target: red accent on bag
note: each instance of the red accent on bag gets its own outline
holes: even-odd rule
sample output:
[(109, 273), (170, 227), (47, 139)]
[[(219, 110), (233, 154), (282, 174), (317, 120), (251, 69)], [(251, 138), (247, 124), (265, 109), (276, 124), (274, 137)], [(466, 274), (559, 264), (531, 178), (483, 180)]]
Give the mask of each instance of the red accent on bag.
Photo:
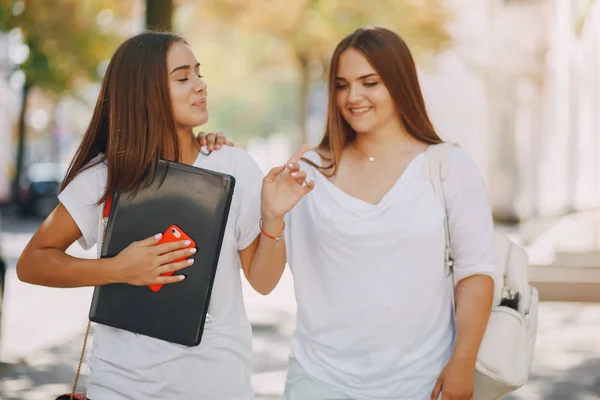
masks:
[(112, 203), (112, 196), (106, 200), (103, 212), (103, 218), (107, 218), (110, 216), (110, 212)]
[[(67, 393), (69, 394), (64, 394), (57, 397), (56, 400), (88, 400), (85, 393)], [(90, 327), (89, 320), (86, 332), (86, 336), (84, 340), (81, 357), (77, 373), (75, 380), (73, 391), (74, 391), (76, 386), (79, 379), (79, 373), (85, 350), (87, 341), (87, 337), (89, 332)], [(112, 196), (106, 200), (103, 211), (103, 218), (107, 220), (110, 215), (110, 213), (112, 202)]]
[(69, 394), (64, 394), (56, 398), (56, 400), (88, 400), (85, 394), (83, 393), (77, 393), (73, 396), (70, 392)]

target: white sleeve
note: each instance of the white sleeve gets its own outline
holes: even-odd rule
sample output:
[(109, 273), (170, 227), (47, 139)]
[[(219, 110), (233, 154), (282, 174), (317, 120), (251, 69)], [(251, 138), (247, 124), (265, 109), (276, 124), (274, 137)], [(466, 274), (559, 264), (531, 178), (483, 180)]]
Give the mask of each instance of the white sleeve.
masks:
[(92, 247), (97, 242), (97, 232), (98, 226), (101, 216), (101, 206), (96, 205), (101, 196), (97, 189), (98, 185), (96, 174), (98, 172), (93, 167), (79, 173), (58, 196), (59, 200), (69, 213), (77, 225), (83, 235), (77, 240), (82, 248), (86, 250)]
[(450, 241), (454, 258), (454, 271), (455, 283), (470, 276), (477, 275), (489, 275), (496, 282), (498, 278), (493, 252), (493, 241), (494, 229), (491, 210), (484, 181), (475, 164), (462, 149), (454, 148), (451, 154), (448, 175), (443, 183), (449, 221), (450, 235)]
[(248, 247), (256, 238), (260, 233), (260, 229), (259, 224), (261, 216), (261, 192), (263, 173), (258, 165), (250, 155), (244, 151), (240, 150), (239, 162), (236, 168), (234, 196), (237, 197), (238, 211), (235, 229), (238, 250), (242, 250)]

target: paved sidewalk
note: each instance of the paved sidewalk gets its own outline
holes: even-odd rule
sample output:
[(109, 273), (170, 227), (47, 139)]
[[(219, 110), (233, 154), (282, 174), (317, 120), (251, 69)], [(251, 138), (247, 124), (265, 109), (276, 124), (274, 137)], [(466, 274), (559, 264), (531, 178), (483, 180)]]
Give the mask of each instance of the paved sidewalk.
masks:
[[(254, 337), (253, 343), (254, 353), (254, 361), (252, 383), (257, 395), (257, 400), (267, 400), (280, 399), (283, 391), (289, 350), (289, 343), (294, 325), (295, 311), (295, 303), (293, 297), (293, 286), (290, 273), (286, 271), (277, 289), (267, 297), (263, 297), (252, 290), (247, 283), (243, 283), (247, 313), (253, 327)], [(56, 344), (36, 351), (20, 359), (11, 358), (11, 364), (0, 364), (0, 400), (44, 400), (53, 399), (56, 395), (70, 391), (78, 362), (83, 338), (84, 322), (82, 322), (81, 332), (77, 334), (55, 339)], [(78, 389), (83, 389), (87, 371), (84, 364)], [(31, 326), (31, 329), (49, 329), (48, 325), (41, 327)]]
[[(531, 382), (507, 398), (513, 400), (600, 400), (600, 304), (542, 303), (540, 311), (539, 332)], [(277, 293), (273, 299), (249, 297), (249, 313), (254, 322), (254, 371), (252, 382), (259, 400), (273, 400), (282, 398), (291, 332), (293, 328), (293, 310), (285, 309), (287, 295), (277, 298)], [(47, 400), (57, 393), (69, 390), (80, 350), (81, 336), (66, 339), (62, 344), (33, 354), (23, 363), (3, 367), (0, 388), (3, 400)]]
[[(70, 391), (81, 349), (82, 337), (71, 338), (60, 345), (33, 354), (21, 363), (6, 365), (0, 365), (0, 398), (4, 400), (46, 400), (53, 399), (56, 395)], [(287, 363), (289, 336), (270, 327), (258, 327), (255, 331), (255, 337), (254, 341), (255, 353), (254, 372), (252, 382), (256, 392), (258, 400), (266, 400), (281, 399), (285, 377), (285, 370)], [(84, 364), (79, 386), (79, 390), (83, 389), (87, 370)]]
[[(69, 391), (79, 357), (89, 299), (84, 301), (90, 294), (88, 289), (57, 290), (17, 284), (13, 275), (7, 293), (9, 297), (4, 305), (3, 358), (12, 352), (13, 356), (6, 358), (11, 364), (0, 365), (0, 400), (48, 400), (60, 393)], [(541, 303), (539, 315), (538, 336), (531, 381), (507, 399), (513, 400), (600, 400), (600, 304), (558, 303)], [(260, 296), (244, 283), (245, 304), (254, 332), (254, 371), (252, 382), (258, 400), (274, 400), (282, 398), (289, 350), (289, 341), (294, 327), (295, 305), (291, 275), (287, 269), (278, 287), (267, 297)], [(20, 222), (11, 228), (11, 234), (4, 238), (5, 254), (13, 265), (32, 232), (33, 227)], [(87, 372), (84, 367), (83, 382)], [(62, 321), (56, 327), (58, 318)]]
[(520, 400), (600, 400), (600, 304), (560, 303), (549, 303), (540, 304), (537, 340), (531, 379), (527, 384), (507, 399)]

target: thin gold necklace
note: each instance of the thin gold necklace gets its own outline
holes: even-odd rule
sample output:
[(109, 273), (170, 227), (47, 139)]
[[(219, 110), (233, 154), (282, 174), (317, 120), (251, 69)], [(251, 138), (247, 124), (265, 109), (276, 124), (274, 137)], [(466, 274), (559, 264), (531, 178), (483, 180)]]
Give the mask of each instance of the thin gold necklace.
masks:
[(365, 153), (361, 150), (354, 144), (351, 146), (355, 149), (365, 157), (366, 157), (369, 162), (373, 162), (377, 159), (373, 156), (369, 156), (369, 155)]
[[(377, 158), (373, 156), (367, 154), (359, 148), (353, 143), (352, 146), (355, 149), (361, 154), (371, 163), (375, 161), (379, 158), (380, 159), (389, 159), (391, 156), (389, 154), (385, 156), (378, 156)], [(403, 151), (393, 155), (393, 157), (396, 157), (401, 156), (406, 154), (408, 152), (405, 150)]]

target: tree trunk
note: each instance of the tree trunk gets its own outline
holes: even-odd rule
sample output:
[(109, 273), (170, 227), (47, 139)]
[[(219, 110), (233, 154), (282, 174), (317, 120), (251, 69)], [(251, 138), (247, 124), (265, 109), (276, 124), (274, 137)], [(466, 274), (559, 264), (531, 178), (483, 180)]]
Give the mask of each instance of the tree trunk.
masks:
[(49, 131), (51, 151), (50, 154), (50, 160), (57, 163), (61, 163), (61, 133), (59, 130), (63, 129), (61, 124), (58, 122), (56, 117), (57, 109), (56, 104), (53, 109), (51, 121), (49, 125), (50, 127)]
[(146, 28), (150, 30), (161, 31), (172, 31), (173, 0), (146, 0)]
[(21, 199), (19, 194), (20, 190), (20, 182), (23, 172), (26, 147), (26, 121), (25, 119), (27, 111), (28, 99), (30, 92), (32, 86), (30, 82), (26, 81), (22, 89), (22, 101), (18, 125), (18, 139), (16, 156), (15, 167), (15, 173), (12, 190), (13, 200), (14, 204), (21, 205)]
[(308, 113), (308, 99), (310, 92), (310, 77), (309, 64), (307, 59), (301, 56), (298, 56), (301, 77), (299, 95), (299, 126), (301, 143), (308, 143), (307, 121)]

